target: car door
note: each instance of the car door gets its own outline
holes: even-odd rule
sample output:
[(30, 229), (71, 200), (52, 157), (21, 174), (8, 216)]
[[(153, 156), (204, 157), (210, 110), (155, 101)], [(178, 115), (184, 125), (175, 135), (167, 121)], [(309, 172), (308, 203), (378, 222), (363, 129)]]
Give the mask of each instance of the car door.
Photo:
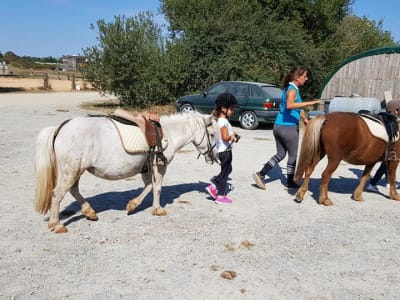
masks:
[(240, 106), (239, 108), (235, 109), (234, 113), (230, 119), (234, 121), (238, 121), (242, 111), (246, 110), (249, 98), (249, 85), (245, 83), (237, 82), (231, 82), (228, 88), (227, 92), (232, 93), (230, 94), (234, 95)]
[(219, 95), (226, 92), (227, 90), (227, 83), (225, 82), (221, 82), (212, 86), (203, 93), (203, 98), (197, 103), (196, 104), (196, 110), (201, 113), (206, 114), (210, 114), (214, 108), (215, 106), (215, 101), (218, 96)]

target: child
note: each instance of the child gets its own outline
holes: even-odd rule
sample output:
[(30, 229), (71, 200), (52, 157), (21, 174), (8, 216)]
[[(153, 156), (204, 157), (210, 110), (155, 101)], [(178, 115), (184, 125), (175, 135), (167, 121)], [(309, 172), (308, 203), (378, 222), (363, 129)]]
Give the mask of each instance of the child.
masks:
[(232, 170), (232, 143), (238, 141), (239, 137), (233, 130), (228, 118), (232, 116), (234, 112), (234, 108), (238, 106), (236, 98), (231, 94), (225, 93), (220, 95), (219, 95), (215, 101), (215, 107), (213, 114), (217, 119), (217, 123), (220, 130), (216, 144), (218, 155), (221, 165), (220, 173), (212, 180), (213, 182), (206, 189), (209, 194), (214, 198), (216, 203), (221, 204), (231, 204), (233, 200), (226, 195), (226, 188), (228, 177)]

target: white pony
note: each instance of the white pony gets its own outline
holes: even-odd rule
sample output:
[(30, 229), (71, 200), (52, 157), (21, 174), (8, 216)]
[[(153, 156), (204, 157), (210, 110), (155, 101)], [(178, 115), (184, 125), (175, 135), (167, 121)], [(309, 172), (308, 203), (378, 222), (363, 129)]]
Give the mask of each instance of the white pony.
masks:
[[(79, 192), (79, 178), (86, 170), (98, 177), (111, 180), (119, 180), (141, 173), (144, 184), (144, 188), (141, 194), (128, 202), (126, 209), (128, 213), (132, 211), (141, 204), (146, 195), (153, 189), (152, 215), (166, 215), (166, 210), (160, 206), (160, 197), (162, 182), (168, 164), (173, 158), (176, 152), (189, 143), (193, 143), (199, 152), (204, 155), (207, 161), (216, 161), (215, 147), (217, 131), (216, 122), (212, 115), (203, 115), (196, 113), (161, 116), (160, 121), (164, 135), (168, 141), (168, 145), (163, 153), (166, 159), (166, 163), (156, 163), (157, 158), (152, 156), (147, 152), (135, 154), (130, 154), (125, 151), (121, 142), (119, 135), (111, 121), (106, 117), (78, 117), (64, 123), (57, 127), (48, 127), (41, 130), (37, 137), (35, 165), (36, 177), (36, 193), (35, 198), (36, 210), (40, 213), (44, 214), (50, 210), (48, 225), (49, 229), (57, 234), (67, 232), (67, 228), (59, 221), (59, 214), (60, 204), (68, 190), (81, 206), (82, 213), (90, 220), (97, 220), (98, 218), (95, 211)], [(152, 157), (153, 161), (148, 160)]]

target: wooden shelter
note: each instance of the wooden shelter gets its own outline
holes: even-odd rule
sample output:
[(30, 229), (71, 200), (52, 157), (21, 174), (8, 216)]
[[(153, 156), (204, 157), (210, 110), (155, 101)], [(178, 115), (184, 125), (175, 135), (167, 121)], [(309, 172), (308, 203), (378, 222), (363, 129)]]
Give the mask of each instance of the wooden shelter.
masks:
[(320, 99), (330, 99), (336, 96), (343, 96), (347, 97), (354, 94), (364, 97), (376, 98), (381, 100), (385, 100), (385, 92), (391, 93), (392, 99), (400, 100), (400, 46), (393, 46), (370, 50), (359, 54), (349, 58), (335, 68), (331, 74), (327, 78), (320, 92)]

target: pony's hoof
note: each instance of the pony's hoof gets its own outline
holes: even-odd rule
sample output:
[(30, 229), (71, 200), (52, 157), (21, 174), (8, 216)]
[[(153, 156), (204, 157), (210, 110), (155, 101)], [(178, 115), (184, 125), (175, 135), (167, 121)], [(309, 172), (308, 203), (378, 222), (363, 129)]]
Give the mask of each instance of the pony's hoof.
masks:
[(159, 207), (158, 208), (154, 208), (152, 211), (152, 215), (161, 216), (165, 216), (167, 215), (167, 211), (163, 208)]
[(333, 202), (329, 199), (327, 199), (323, 201), (320, 201), (320, 204), (327, 206), (332, 206), (333, 204)]
[(296, 201), (298, 202), (302, 202), (304, 199), (304, 194), (299, 192), (297, 192), (295, 198), (296, 196)]
[(93, 209), (92, 209), (88, 211), (86, 211), (82, 210), (82, 214), (88, 219), (93, 221), (97, 221), (98, 219), (98, 217)]
[(67, 233), (68, 231), (66, 227), (62, 224), (57, 224), (54, 226), (49, 224), (49, 229), (53, 232), (57, 234), (62, 233)]
[(136, 209), (137, 206), (135, 202), (133, 201), (129, 201), (126, 207), (127, 214), (128, 214)]
[(98, 216), (94, 213), (89, 215), (84, 215), (86, 216), (88, 220), (94, 221), (98, 221)]
[(353, 199), (356, 201), (361, 201), (359, 202), (364, 201), (364, 199), (361, 195), (357, 196), (353, 196)]
[(393, 196), (390, 196), (391, 199), (396, 201), (400, 201), (400, 195), (398, 194), (397, 194)]

